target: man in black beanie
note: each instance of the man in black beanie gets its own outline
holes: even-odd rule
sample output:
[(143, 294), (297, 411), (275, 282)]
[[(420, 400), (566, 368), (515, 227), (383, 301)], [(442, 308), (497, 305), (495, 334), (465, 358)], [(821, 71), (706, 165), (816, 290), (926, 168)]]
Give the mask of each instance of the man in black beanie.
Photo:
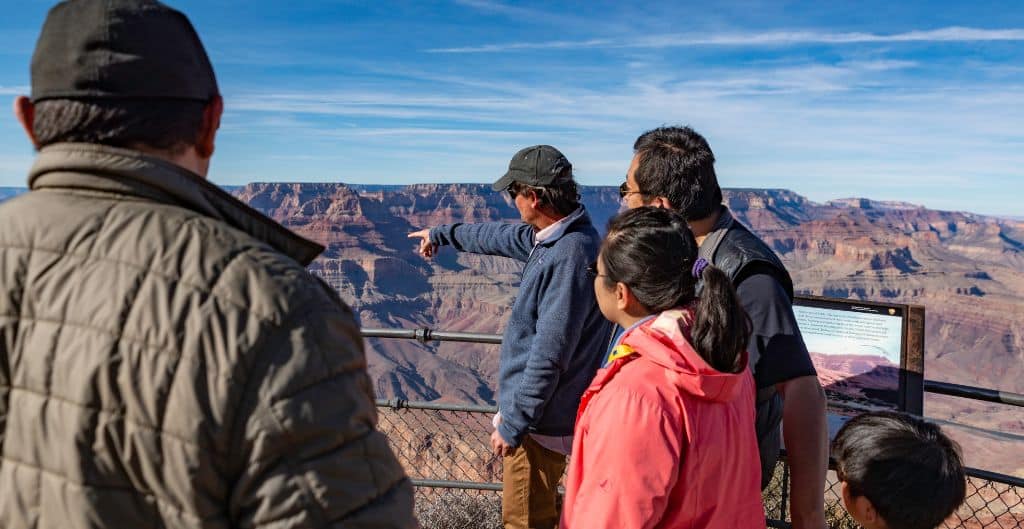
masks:
[(32, 95), (15, 100), (15, 114), (39, 153), (28, 177), (30, 191), (0, 207), (0, 528), (19, 529), (130, 527), (135, 528), (320, 527), (413, 528), (411, 485), (376, 424), (376, 415), (359, 329), (350, 310), (329, 287), (304, 269), (324, 248), (286, 230), (205, 180), (223, 109), (212, 66), (187, 17), (153, 0), (70, 0), (50, 10), (31, 61)]

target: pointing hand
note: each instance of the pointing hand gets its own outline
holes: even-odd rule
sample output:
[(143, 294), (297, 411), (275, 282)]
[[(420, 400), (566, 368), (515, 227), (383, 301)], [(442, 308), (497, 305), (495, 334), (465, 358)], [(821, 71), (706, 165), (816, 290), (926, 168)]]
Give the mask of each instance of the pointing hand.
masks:
[(429, 236), (429, 229), (422, 229), (408, 234), (408, 238), (420, 238), (419, 246), (417, 250), (418, 253), (425, 258), (432, 258), (437, 253), (438, 245), (431, 243)]

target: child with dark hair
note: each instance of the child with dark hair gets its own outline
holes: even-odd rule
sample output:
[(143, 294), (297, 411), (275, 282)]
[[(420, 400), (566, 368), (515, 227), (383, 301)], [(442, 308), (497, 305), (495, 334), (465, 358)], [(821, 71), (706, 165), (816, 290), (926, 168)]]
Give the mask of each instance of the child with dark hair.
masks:
[[(590, 268), (599, 307), (605, 317), (625, 328), (608, 365), (599, 372), (581, 399), (566, 487), (562, 528), (583, 529), (699, 528), (704, 529), (765, 528), (765, 521), (760, 492), (760, 467), (752, 406), (755, 396), (754, 381), (747, 367), (746, 347), (751, 326), (725, 273), (698, 257), (696, 241), (680, 215), (665, 209), (645, 207), (624, 212), (611, 220), (597, 260)], [(695, 290), (699, 279), (704, 283), (700, 298)]]
[(965, 498), (965, 476), (958, 445), (944, 434), (939, 427), (916, 417), (894, 412), (872, 412), (855, 417), (842, 426), (833, 442), (832, 453), (837, 462), (837, 473), (842, 485), (842, 498), (847, 511), (864, 529), (934, 529), (953, 513)]

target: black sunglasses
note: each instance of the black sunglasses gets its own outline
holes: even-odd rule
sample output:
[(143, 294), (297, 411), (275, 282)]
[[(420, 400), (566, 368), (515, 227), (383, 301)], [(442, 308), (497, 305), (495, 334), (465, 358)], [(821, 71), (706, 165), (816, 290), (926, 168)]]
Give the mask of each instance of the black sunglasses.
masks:
[(628, 182), (623, 182), (619, 187), (620, 198), (624, 199), (630, 194), (642, 194), (641, 191), (635, 190), (630, 190), (628, 186)]

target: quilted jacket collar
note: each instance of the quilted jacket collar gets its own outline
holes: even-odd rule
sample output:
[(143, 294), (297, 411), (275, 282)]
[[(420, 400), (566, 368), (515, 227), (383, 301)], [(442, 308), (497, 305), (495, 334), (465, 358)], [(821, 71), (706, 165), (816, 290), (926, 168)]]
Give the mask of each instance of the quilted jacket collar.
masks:
[(100, 145), (79, 143), (62, 143), (45, 147), (39, 153), (29, 173), (29, 186), (31, 190), (48, 189), (70, 189), (142, 198), (179, 206), (222, 221), (272, 246), (306, 266), (324, 250), (322, 246), (299, 236), (240, 201), (200, 176), (169, 162), (131, 150)]

